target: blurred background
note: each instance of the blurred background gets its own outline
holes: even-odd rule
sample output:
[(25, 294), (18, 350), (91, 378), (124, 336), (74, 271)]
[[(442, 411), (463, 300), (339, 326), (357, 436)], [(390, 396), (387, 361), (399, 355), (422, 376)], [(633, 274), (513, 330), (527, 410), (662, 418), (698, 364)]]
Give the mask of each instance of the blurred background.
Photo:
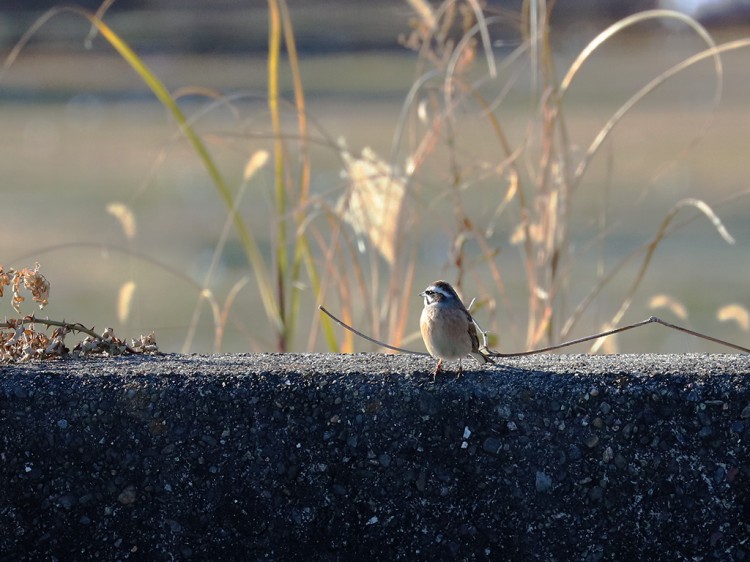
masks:
[[(227, 225), (227, 211), (198, 157), (142, 80), (100, 35), (90, 36), (90, 23), (78, 14), (61, 11), (37, 29), (0, 79), (0, 265), (19, 268), (39, 262), (52, 287), (49, 306), (40, 314), (103, 328), (111, 326), (121, 338), (155, 331), (161, 351), (274, 351), (280, 347), (261, 305), (257, 287), (236, 234)], [(565, 299), (554, 306), (566, 318), (614, 266), (657, 234), (662, 221), (681, 199), (702, 199), (714, 210), (736, 242), (730, 246), (706, 217), (691, 207), (678, 212), (686, 225), (659, 244), (620, 324), (655, 316), (749, 346), (747, 321), (750, 232), (748, 189), (750, 133), (750, 53), (746, 46), (722, 53), (723, 79), (718, 100), (715, 60), (707, 58), (666, 81), (625, 116), (594, 157), (570, 204), (567, 249), (574, 257), (565, 273)], [(274, 263), (275, 226), (273, 163), (243, 183), (243, 173), (253, 153), (273, 149), (268, 103), (269, 4), (259, 1), (117, 0), (103, 18), (174, 94), (240, 200), (239, 210), (253, 232), (269, 265)], [(426, 71), (423, 57), (405, 44), (415, 27), (415, 7), (406, 1), (288, 1), (313, 139), (310, 146), (311, 222), (327, 223), (323, 209), (335, 209), (348, 188), (341, 142), (356, 156), (367, 147), (399, 172), (409, 169), (410, 139), (402, 112), (412, 86)], [(518, 216), (501, 207), (510, 187), (506, 158), (487, 129), (486, 109), (468, 102), (455, 110), (461, 182), (438, 148), (410, 180), (407, 199), (414, 221), (407, 260), (415, 264), (407, 290), (415, 295), (433, 279), (460, 280), (466, 301), (477, 295), (482, 301), (476, 318), (498, 336), (502, 351), (520, 351), (528, 345), (527, 319), (531, 289), (519, 253)], [(610, 39), (586, 61), (565, 95), (563, 107), (571, 160), (578, 162), (612, 114), (643, 86), (669, 68), (706, 48), (705, 40), (681, 20), (667, 19), (644, 22)], [(640, 10), (675, 9), (700, 21), (718, 44), (750, 37), (750, 1), (566, 1), (553, 8), (549, 27), (552, 64), (560, 79), (588, 43), (609, 25)], [(489, 28), (498, 75), (481, 86), (513, 149), (544, 153), (544, 93), (530, 57), (518, 64), (526, 2), (487, 2), (485, 12), (498, 20)], [(585, 335), (605, 327), (623, 302), (643, 260), (643, 252), (604, 286), (569, 336)], [(654, 325), (617, 338), (607, 350), (629, 352), (722, 351), (718, 347)], [(364, 299), (356, 290), (344, 300), (337, 289), (337, 276), (330, 272), (322, 299), (334, 311), (346, 301), (359, 328), (391, 341), (393, 322), (378, 323), (373, 309), (394, 296), (382, 289)], [(5, 61), (18, 42), (56, 1), (5, 0), (0, 11), (0, 53)], [(296, 337), (287, 350), (328, 350), (315, 321), (318, 301), (304, 275), (295, 282), (302, 295)], [(290, 145), (296, 140), (293, 82), (285, 58), (280, 69), (283, 122)], [(465, 220), (457, 220), (457, 200), (492, 247), (492, 265), (502, 274), (503, 286), (498, 288), (487, 254), (460, 237)], [(403, 303), (399, 342), (422, 350), (416, 334), (421, 301), (413, 295)], [(389, 280), (389, 266), (367, 257), (364, 278)], [(335, 228), (322, 229), (314, 257), (325, 271), (326, 238)], [(226, 316), (217, 334), (217, 315), (201, 297), (209, 291)], [(472, 71), (475, 78), (488, 75), (487, 60), (480, 48)], [(414, 119), (429, 124), (429, 104), (414, 104)], [(533, 179), (539, 158), (519, 158), (521, 168)], [(88, 0), (77, 4), (95, 12), (101, 3)], [(356, 341), (354, 350), (372, 349), (366, 342)], [(6, 296), (3, 315), (14, 315)], [(360, 244), (360, 254), (375, 250)], [(350, 268), (344, 260), (332, 267)]]

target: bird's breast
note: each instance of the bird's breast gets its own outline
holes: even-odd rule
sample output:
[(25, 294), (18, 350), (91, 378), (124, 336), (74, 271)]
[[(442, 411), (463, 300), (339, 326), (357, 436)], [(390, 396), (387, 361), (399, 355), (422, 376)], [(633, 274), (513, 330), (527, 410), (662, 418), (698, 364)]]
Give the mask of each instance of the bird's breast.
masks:
[(430, 306), (423, 309), (420, 321), (421, 332), (426, 346), (431, 355), (448, 360), (461, 358), (472, 352), (472, 344), (468, 329), (468, 322), (465, 314), (461, 309)]

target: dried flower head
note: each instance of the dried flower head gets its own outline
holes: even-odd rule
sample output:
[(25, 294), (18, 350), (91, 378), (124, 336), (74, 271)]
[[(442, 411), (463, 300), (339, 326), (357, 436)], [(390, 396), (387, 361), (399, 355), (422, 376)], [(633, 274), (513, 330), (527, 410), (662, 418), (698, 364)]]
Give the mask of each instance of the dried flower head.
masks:
[(372, 244), (388, 263), (393, 264), (397, 252), (399, 220), (406, 188), (406, 180), (401, 176), (386, 162), (380, 158), (370, 148), (365, 148), (360, 159), (355, 157), (345, 150), (342, 153), (346, 168), (345, 172), (350, 182), (350, 187), (338, 202), (337, 212), (355, 231), (360, 236), (366, 236)]
[(12, 304), (13, 308), (20, 314), (20, 303), (26, 299), (20, 294), (21, 286), (32, 294), (33, 300), (39, 304), (40, 308), (44, 308), (48, 303), (50, 284), (46, 279), (39, 271), (40, 265), (37, 263), (33, 269), (28, 268), (24, 268), (19, 271), (10, 268), (7, 273), (3, 272), (2, 266), (0, 266), (0, 298), (3, 294), (1, 286), (6, 285), (12, 286), (13, 293)]
[(4, 296), (3, 295), (3, 287), (11, 285), (12, 275), (12, 270), (5, 272), (2, 265), (0, 265), (0, 297)]
[[(76, 345), (71, 355), (75, 357), (91, 354), (103, 354), (108, 356), (137, 353), (159, 353), (154, 334), (143, 336), (131, 346), (116, 336), (111, 328), (105, 329), (101, 336), (81, 324), (39, 318), (29, 315), (21, 318), (6, 318), (0, 325), (0, 363), (47, 359), (58, 359), (68, 356), (70, 351), (65, 344), (65, 336), (71, 332), (85, 333), (89, 334), (83, 341)], [(39, 271), (40, 265), (36, 264), (34, 268), (26, 268), (19, 270), (10, 268), (6, 271), (0, 264), (0, 297), (3, 297), (3, 287), (10, 286), (13, 292), (12, 306), (20, 314), (20, 303), (26, 299), (20, 293), (21, 289), (27, 290), (42, 309), (48, 302), (50, 284)], [(45, 333), (44, 328), (55, 328), (50, 337)], [(37, 324), (41, 324), (43, 328), (37, 329)]]

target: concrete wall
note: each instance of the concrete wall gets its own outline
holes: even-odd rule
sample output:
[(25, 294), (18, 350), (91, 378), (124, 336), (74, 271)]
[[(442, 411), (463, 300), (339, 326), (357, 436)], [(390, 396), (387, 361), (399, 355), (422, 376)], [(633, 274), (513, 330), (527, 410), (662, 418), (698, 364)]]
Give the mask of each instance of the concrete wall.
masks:
[(412, 357), (372, 355), (171, 356), (0, 366), (0, 559), (98, 560), (370, 560), (750, 560), (750, 361), (747, 356), (547, 356), (514, 361), (456, 379), (451, 373), (431, 381), (432, 360)]

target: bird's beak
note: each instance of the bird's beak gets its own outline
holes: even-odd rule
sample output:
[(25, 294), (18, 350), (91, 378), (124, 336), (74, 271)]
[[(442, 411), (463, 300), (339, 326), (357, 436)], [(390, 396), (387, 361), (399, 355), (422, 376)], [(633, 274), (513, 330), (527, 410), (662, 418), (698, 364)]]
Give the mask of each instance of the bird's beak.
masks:
[(426, 295), (425, 296), (425, 291), (424, 291), (420, 293), (419, 292), (418, 296), (425, 297)]

